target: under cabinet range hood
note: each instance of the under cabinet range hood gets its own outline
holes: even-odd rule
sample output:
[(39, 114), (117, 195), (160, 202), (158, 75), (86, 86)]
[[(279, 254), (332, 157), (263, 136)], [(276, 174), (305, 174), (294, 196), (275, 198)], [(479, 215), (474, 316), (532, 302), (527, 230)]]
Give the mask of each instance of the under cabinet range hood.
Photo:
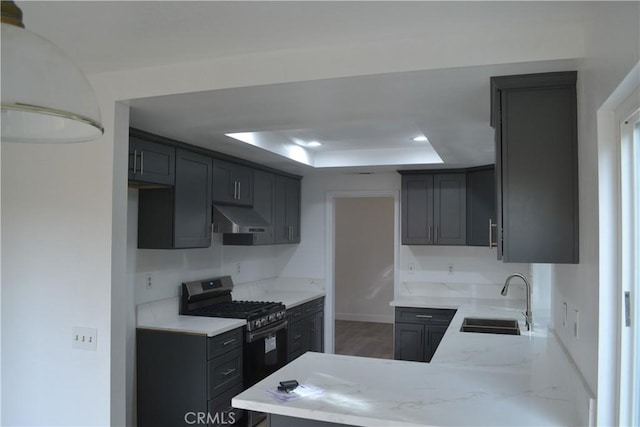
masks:
[(267, 231), (270, 226), (265, 219), (250, 207), (244, 207), (220, 205), (213, 204), (213, 232), (218, 233), (247, 234), (262, 233)]

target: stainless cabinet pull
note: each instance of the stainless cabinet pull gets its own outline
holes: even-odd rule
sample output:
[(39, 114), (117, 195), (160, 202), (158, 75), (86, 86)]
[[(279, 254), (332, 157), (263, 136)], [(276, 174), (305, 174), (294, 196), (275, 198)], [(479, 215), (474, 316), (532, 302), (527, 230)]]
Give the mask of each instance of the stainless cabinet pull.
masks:
[(237, 199), (240, 200), (241, 198), (241, 183), (239, 180), (237, 184), (238, 188), (238, 195)]
[(224, 342), (223, 345), (224, 346), (226, 346), (230, 344), (235, 342), (236, 340), (235, 338)]
[(495, 242), (493, 242), (492, 236), (493, 230), (492, 230), (495, 226), (497, 229), (497, 224), (495, 224), (493, 223), (491, 217), (489, 220), (489, 246), (490, 248), (495, 247), (497, 247), (497, 243)]
[(237, 181), (234, 181), (233, 200), (237, 200)]
[(431, 315), (424, 315), (418, 314), (417, 313), (416, 318), (433, 318), (433, 316)]
[(142, 175), (144, 174), (144, 151), (141, 151), (140, 158), (141, 156), (140, 175)]
[(296, 340), (300, 339), (302, 335), (296, 335), (295, 337), (294, 335), (294, 340)]
[(137, 162), (137, 150), (138, 149), (134, 150), (134, 155), (133, 168), (133, 172), (134, 176), (136, 174)]
[(231, 374), (237, 370), (234, 368), (233, 368), (226, 370), (227, 371), (220, 373), (224, 376), (227, 376)]
[(298, 317), (302, 314), (300, 312), (296, 312), (294, 315), (294, 317)]

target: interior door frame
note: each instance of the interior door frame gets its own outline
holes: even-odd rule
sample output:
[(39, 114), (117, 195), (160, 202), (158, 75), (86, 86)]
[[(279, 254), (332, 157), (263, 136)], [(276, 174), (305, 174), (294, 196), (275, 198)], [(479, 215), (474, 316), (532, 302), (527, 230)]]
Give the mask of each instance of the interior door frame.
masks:
[(325, 287), (326, 297), (325, 315), (326, 313), (325, 326), (325, 352), (333, 354), (335, 351), (335, 329), (335, 245), (335, 208), (336, 200), (342, 198), (361, 198), (382, 197), (393, 198), (394, 202), (394, 236), (393, 240), (394, 252), (394, 257), (393, 264), (394, 270), (393, 277), (394, 299), (397, 298), (398, 293), (399, 267), (398, 269), (400, 241), (400, 194), (399, 190), (364, 190), (360, 191), (328, 191), (326, 197), (326, 221), (325, 274), (326, 280)]

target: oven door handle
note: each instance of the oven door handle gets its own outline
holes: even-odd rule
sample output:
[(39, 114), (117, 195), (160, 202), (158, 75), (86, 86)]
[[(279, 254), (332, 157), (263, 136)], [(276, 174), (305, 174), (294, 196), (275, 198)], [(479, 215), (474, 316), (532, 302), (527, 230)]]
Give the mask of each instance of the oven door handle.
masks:
[(249, 332), (247, 335), (246, 341), (250, 343), (256, 341), (265, 337), (271, 335), (280, 330), (286, 328), (288, 324), (288, 320), (284, 320), (279, 323), (266, 329), (262, 329), (254, 332)]

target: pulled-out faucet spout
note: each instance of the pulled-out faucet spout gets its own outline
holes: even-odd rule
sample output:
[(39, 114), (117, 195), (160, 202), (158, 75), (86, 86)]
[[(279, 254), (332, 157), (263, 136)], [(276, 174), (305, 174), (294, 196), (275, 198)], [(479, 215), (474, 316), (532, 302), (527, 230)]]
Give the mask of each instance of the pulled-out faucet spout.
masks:
[(507, 277), (503, 288), (500, 293), (503, 297), (507, 295), (508, 289), (510, 282), (513, 278), (518, 277), (524, 281), (526, 289), (526, 310), (525, 315), (527, 330), (532, 330), (533, 326), (532, 318), (531, 303), (531, 287), (526, 277), (518, 272)]

